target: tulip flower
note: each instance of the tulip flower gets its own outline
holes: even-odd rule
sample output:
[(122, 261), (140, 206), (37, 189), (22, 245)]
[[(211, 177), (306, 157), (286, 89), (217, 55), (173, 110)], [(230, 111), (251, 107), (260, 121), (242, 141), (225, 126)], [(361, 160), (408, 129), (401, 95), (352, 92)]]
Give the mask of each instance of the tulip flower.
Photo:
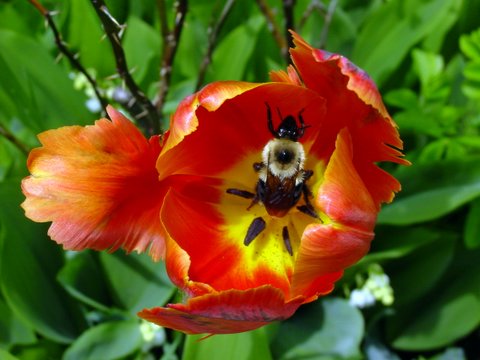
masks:
[(290, 51), (294, 66), (271, 73), (271, 83), (253, 83), (230, 81), (213, 83), (182, 101), (160, 146), (158, 137), (147, 140), (125, 119), (110, 109), (112, 121), (100, 120), (91, 128), (70, 127), (40, 134), (43, 147), (33, 151), (29, 159), (30, 176), (23, 183), (26, 215), (37, 221), (52, 221), (50, 236), (67, 248), (123, 249), (143, 251), (149, 247), (154, 259), (164, 257), (169, 278), (185, 295), (184, 302), (140, 311), (139, 316), (154, 323), (188, 333), (220, 334), (247, 331), (290, 316), (301, 306), (331, 292), (345, 269), (358, 261), (368, 252), (380, 204), (391, 202), (401, 186), (392, 176), (377, 166), (379, 162), (409, 163), (401, 157), (402, 144), (395, 124), (386, 110), (376, 86), (366, 73), (341, 56), (313, 48), (294, 33), (295, 48)]
[(52, 222), (48, 233), (50, 237), (66, 249), (73, 250), (92, 249), (113, 251), (121, 247), (128, 251), (142, 252), (148, 249), (153, 258), (160, 259), (164, 254), (163, 228), (160, 222), (159, 215), (163, 197), (166, 191), (160, 185), (155, 164), (161, 148), (158, 135), (147, 140), (135, 126), (119, 112), (109, 106), (108, 112), (112, 120), (101, 119), (91, 126), (68, 126), (55, 130), (46, 131), (38, 136), (42, 146), (31, 151), (27, 163), (31, 175), (23, 180), (22, 187), (26, 199), (22, 205), (28, 218), (38, 222)]

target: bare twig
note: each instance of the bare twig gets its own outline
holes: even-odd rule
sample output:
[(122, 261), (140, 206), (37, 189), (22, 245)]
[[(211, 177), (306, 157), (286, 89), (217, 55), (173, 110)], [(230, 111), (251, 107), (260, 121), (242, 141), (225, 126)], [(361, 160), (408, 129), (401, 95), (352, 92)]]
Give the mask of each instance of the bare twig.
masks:
[(165, 0), (157, 0), (161, 25), (161, 30), (163, 41), (163, 52), (161, 64), (160, 74), (159, 91), (154, 102), (157, 112), (161, 113), (169, 91), (173, 63), (177, 49), (183, 26), (188, 9), (188, 0), (177, 0), (175, 4), (175, 18), (174, 25), (172, 30), (168, 29), (166, 10)]
[[(295, 29), (294, 20), (294, 8), (296, 0), (283, 0), (283, 8), (285, 20), (284, 27), (284, 32), (288, 48), (293, 48), (293, 38), (289, 31)], [(287, 56), (287, 63), (292, 63), (290, 56)]]
[(282, 36), (282, 32), (276, 23), (272, 9), (269, 7), (268, 3), (264, 0), (256, 0), (257, 4), (264, 15), (267, 21), (267, 25), (275, 40), (280, 50), (283, 57), (284, 57), (288, 63), (290, 60), (288, 53), (288, 48), (287, 43), (284, 36)]
[(29, 151), (30, 150), (6, 128), (2, 125), (0, 125), (0, 135), (2, 136), (19, 149), (23, 154), (28, 155)]
[(81, 73), (85, 76), (88, 82), (89, 82), (93, 89), (97, 98), (105, 111), (108, 103), (102, 95), (94, 78), (91, 76), (77, 59), (75, 55), (67, 48), (65, 43), (62, 38), (60, 33), (54, 22), (52, 17), (52, 13), (46, 9), (36, 0), (28, 0), (43, 16), (54, 35), (56, 45), (59, 50), (69, 61), (73, 68), (77, 69)]
[(299, 22), (299, 27), (298, 25), (299, 30), (302, 29), (308, 19), (312, 14), (315, 10), (316, 11), (320, 12), (324, 17), (326, 15), (327, 9), (325, 5), (319, 0), (312, 0), (302, 15), (302, 16)]
[(319, 47), (321, 48), (325, 47), (328, 35), (328, 33), (333, 17), (338, 1), (339, 0), (331, 0), (329, 4), (328, 9), (324, 17), (324, 24), (320, 37), (320, 43)]
[(203, 83), (207, 68), (211, 61), (213, 50), (215, 46), (216, 39), (224, 23), (236, 0), (227, 0), (217, 21), (215, 22), (212, 16), (212, 23), (208, 30), (208, 43), (206, 52), (200, 67), (198, 79), (197, 78), (196, 90), (199, 90)]
[[(116, 63), (117, 72), (124, 82), (137, 104), (141, 106), (142, 112), (132, 114), (147, 135), (151, 135), (160, 132), (160, 120), (154, 105), (142, 91), (134, 80), (128, 68), (125, 54), (120, 39), (124, 26), (120, 25), (110, 13), (103, 0), (90, 0), (97, 13), (112, 47)], [(131, 111), (132, 107), (127, 110)]]

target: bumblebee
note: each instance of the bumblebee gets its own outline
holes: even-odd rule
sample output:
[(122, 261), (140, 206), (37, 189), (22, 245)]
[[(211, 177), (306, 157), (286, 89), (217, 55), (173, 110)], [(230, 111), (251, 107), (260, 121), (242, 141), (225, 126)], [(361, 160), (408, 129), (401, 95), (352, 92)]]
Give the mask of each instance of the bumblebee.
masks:
[[(281, 111), (277, 108), (280, 123), (276, 130), (273, 124), (271, 107), (266, 102), (267, 114), (267, 126), (274, 138), (267, 143), (262, 152), (262, 162), (254, 163), (253, 168), (258, 174), (259, 179), (256, 185), (256, 192), (252, 193), (248, 191), (231, 188), (227, 189), (227, 193), (249, 199), (253, 199), (247, 209), (249, 209), (259, 202), (264, 205), (268, 214), (274, 217), (283, 217), (291, 208), (295, 206), (303, 195), (304, 205), (297, 206), (298, 210), (317, 219), (317, 214), (309, 200), (311, 194), (305, 182), (313, 175), (313, 171), (303, 169), (306, 158), (302, 144), (298, 140), (304, 135), (305, 129), (309, 127), (304, 122), (302, 109), (297, 115), (299, 126), (295, 117), (291, 115), (282, 118)], [(265, 229), (266, 224), (263, 218), (257, 216), (250, 225), (243, 243), (247, 246)], [(293, 255), (288, 229), (285, 225), (282, 231), (282, 235), (285, 246), (290, 255)]]

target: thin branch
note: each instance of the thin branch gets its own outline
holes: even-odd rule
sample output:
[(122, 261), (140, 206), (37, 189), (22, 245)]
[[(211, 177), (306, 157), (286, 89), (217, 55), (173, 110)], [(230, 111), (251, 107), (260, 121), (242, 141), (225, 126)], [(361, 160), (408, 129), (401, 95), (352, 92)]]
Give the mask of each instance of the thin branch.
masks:
[(77, 59), (75, 55), (67, 48), (65, 43), (62, 38), (60, 33), (53, 20), (52, 15), (53, 13), (44, 8), (37, 0), (28, 0), (42, 15), (45, 19), (48, 25), (52, 31), (54, 35), (56, 45), (59, 50), (69, 61), (73, 68), (77, 69), (81, 73), (85, 76), (88, 82), (89, 82), (93, 89), (97, 98), (105, 110), (108, 104), (108, 103), (102, 95), (94, 78), (91, 76)]
[(288, 48), (287, 43), (284, 36), (282, 36), (282, 32), (276, 23), (273, 12), (266, 1), (267, 0), (256, 0), (257, 4), (264, 15), (267, 21), (267, 25), (275, 40), (280, 50), (283, 57), (284, 57), (288, 63), (290, 60), (288, 53)]
[(299, 30), (302, 29), (308, 19), (312, 14), (314, 11), (318, 11), (324, 17), (327, 11), (327, 8), (323, 3), (318, 0), (312, 0), (302, 15), (298, 26)]
[[(143, 112), (132, 114), (138, 122), (139, 126), (141, 126), (147, 135), (151, 135), (160, 132), (160, 120), (154, 105), (142, 91), (134, 80), (128, 68), (125, 53), (120, 40), (124, 27), (118, 23), (116, 19), (111, 15), (103, 0), (91, 0), (92, 5), (96, 11), (111, 45), (115, 58), (117, 71), (119, 75), (132, 95), (135, 102), (141, 106)], [(128, 108), (130, 113), (133, 108)]]
[[(295, 30), (294, 19), (294, 7), (297, 0), (283, 0), (283, 8), (285, 20), (284, 31), (286, 41), (288, 48), (292, 48), (294, 44), (293, 43), (293, 38), (289, 31), (291, 30)], [(287, 63), (292, 63), (291, 57), (287, 55)]]
[(157, 0), (161, 25), (161, 30), (163, 41), (163, 52), (161, 64), (160, 74), (159, 91), (154, 102), (157, 112), (161, 113), (169, 91), (173, 64), (179, 41), (188, 9), (188, 0), (178, 0), (175, 4), (175, 22), (172, 30), (168, 29), (165, 0)]
[(28, 155), (29, 151), (29, 149), (21, 142), (6, 128), (2, 125), (0, 125), (0, 135), (2, 136), (19, 149), (23, 154)]
[(328, 36), (329, 29), (333, 18), (333, 15), (335, 11), (337, 6), (338, 0), (331, 0), (329, 4), (328, 9), (325, 15), (324, 20), (324, 24), (320, 37), (320, 45), (319, 47), (321, 48), (325, 47)]
[(160, 27), (162, 39), (166, 39), (167, 38), (169, 33), (168, 22), (165, 0), (157, 0), (157, 5), (159, 13), (160, 23)]
[(197, 92), (203, 84), (207, 69), (211, 61), (213, 50), (215, 46), (217, 36), (221, 29), (224, 23), (236, 0), (227, 0), (218, 19), (213, 25), (214, 19), (212, 16), (212, 23), (209, 27), (208, 32), (208, 43), (206, 53), (201, 64), (198, 77), (196, 87)]

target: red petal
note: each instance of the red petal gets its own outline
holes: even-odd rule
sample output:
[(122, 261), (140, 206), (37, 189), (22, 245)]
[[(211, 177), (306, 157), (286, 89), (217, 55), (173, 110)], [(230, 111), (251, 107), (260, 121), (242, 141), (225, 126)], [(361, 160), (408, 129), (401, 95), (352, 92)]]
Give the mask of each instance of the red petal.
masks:
[(403, 147), (395, 124), (387, 112), (377, 89), (374, 83), (365, 72), (358, 68), (344, 57), (313, 48), (298, 35), (293, 33), (296, 48), (290, 51), (295, 65), (305, 85), (316, 92), (327, 100), (327, 120), (312, 150), (320, 158), (327, 158), (331, 154), (336, 136), (341, 128), (348, 127), (352, 138), (353, 151), (356, 155), (354, 160), (357, 170), (363, 179), (377, 206), (382, 202), (390, 202), (393, 198), (393, 192), (399, 191), (400, 185), (395, 179), (373, 164), (377, 161), (390, 161), (405, 164), (409, 164), (407, 160), (401, 159), (402, 153), (398, 150)]
[(309, 297), (327, 292), (333, 288), (333, 282), (338, 279), (345, 268), (352, 265), (367, 253), (372, 239), (377, 210), (368, 191), (354, 168), (351, 140), (347, 129), (343, 129), (338, 136), (335, 150), (332, 155), (324, 174), (324, 179), (315, 201), (317, 207), (328, 216), (330, 223), (308, 226), (303, 235), (297, 258), (297, 264), (292, 281), (292, 295), (301, 294)]
[(295, 299), (287, 303), (281, 291), (267, 285), (245, 291), (233, 290), (223, 291), (192, 298), (185, 304), (169, 304), (166, 308), (160, 307), (149, 309), (145, 309), (138, 314), (142, 318), (160, 325), (190, 334), (199, 334), (203, 333), (218, 334), (238, 333), (255, 329), (274, 321), (286, 319), (293, 314), (303, 301), (303, 297)]
[(164, 146), (162, 152), (165, 153), (180, 142), (186, 136), (195, 131), (198, 125), (198, 120), (195, 113), (196, 109), (200, 106), (210, 111), (214, 111), (222, 105), (227, 100), (233, 98), (242, 93), (262, 84), (256, 83), (251, 83), (235, 81), (225, 81), (212, 83), (206, 86), (198, 92), (185, 98), (179, 105), (175, 113), (172, 118), (169, 133), (169, 137)]
[[(221, 87), (218, 97), (223, 99), (221, 106), (211, 99), (218, 99), (213, 93), (217, 88), (212, 86), (204, 89), (198, 94), (181, 105), (172, 122), (172, 132), (165, 144), (165, 150), (159, 158), (157, 166), (162, 176), (177, 174), (213, 177), (234, 181), (238, 180), (239, 175), (250, 176), (252, 187), (257, 180), (257, 176), (252, 170), (253, 161), (247, 165), (242, 174), (231, 174), (227, 172), (248, 157), (260, 162), (262, 149), (273, 136), (268, 130), (266, 102), (270, 105), (275, 127), (280, 122), (277, 109), (281, 111), (283, 117), (290, 114), (296, 116), (302, 109), (304, 117), (310, 126), (302, 139), (303, 142), (310, 142), (318, 130), (324, 115), (324, 101), (315, 93), (302, 87), (281, 83), (268, 83), (255, 87), (226, 100)], [(181, 133), (184, 137), (181, 146), (176, 146), (179, 136), (173, 136), (172, 133)], [(194, 123), (195, 127), (191, 126), (189, 135), (185, 137), (184, 125)], [(201, 124), (199, 130), (193, 131), (197, 126), (199, 120)], [(202, 92), (209, 90), (207, 96)]]
[(158, 137), (152, 137), (149, 142), (130, 121), (110, 107), (108, 111), (113, 121), (105, 119), (97, 120), (94, 126), (71, 126), (44, 132), (38, 136), (43, 147), (32, 150), (28, 160), (28, 165), (31, 175), (23, 180), (22, 188), (27, 200), (22, 204), (28, 218), (40, 222), (53, 221), (48, 233), (52, 239), (61, 244), (67, 249), (80, 250), (86, 248), (100, 250), (109, 249), (113, 251), (121, 247), (129, 251), (135, 250), (141, 252), (151, 246), (150, 253), (157, 259), (163, 256), (164, 250), (163, 228), (158, 217), (164, 192), (159, 181), (155, 165), (160, 149)]

